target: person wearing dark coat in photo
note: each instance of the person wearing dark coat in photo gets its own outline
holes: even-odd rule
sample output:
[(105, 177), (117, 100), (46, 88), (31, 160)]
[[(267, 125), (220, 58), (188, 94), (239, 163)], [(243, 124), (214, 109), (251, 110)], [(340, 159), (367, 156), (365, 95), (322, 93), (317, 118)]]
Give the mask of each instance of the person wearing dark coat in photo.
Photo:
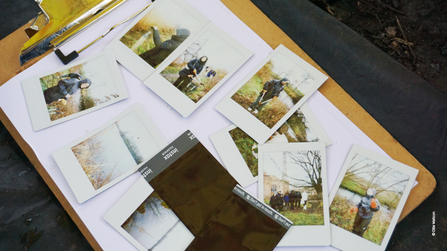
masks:
[(80, 74), (76, 73), (70, 73), (66, 75), (60, 76), (61, 80), (59, 80), (57, 85), (49, 88), (44, 91), (44, 96), (46, 104), (50, 104), (55, 101), (62, 100), (68, 100), (69, 97), (82, 89), (90, 88), (92, 82), (87, 78), (84, 79)]
[(357, 235), (363, 237), (364, 234), (370, 223), (375, 212), (380, 211), (380, 206), (379, 202), (377, 198), (375, 198), (376, 192), (375, 188), (368, 188), (366, 195), (363, 197), (358, 205), (350, 210), (351, 213), (355, 211), (356, 215), (354, 221), (352, 232)]
[(160, 36), (157, 26), (153, 26), (152, 29), (153, 39), (155, 47), (139, 55), (142, 59), (155, 68), (157, 66), (162, 62), (181, 44), (190, 36), (190, 31), (185, 28), (180, 28), (176, 30), (176, 35), (172, 35), (171, 39), (166, 41), (162, 42)]
[(269, 203), (271, 207), (275, 210), (276, 210), (276, 198), (274, 194), (272, 194), (270, 198), (270, 202)]
[(254, 109), (254, 113), (256, 114), (264, 108), (269, 102), (265, 102), (272, 99), (276, 99), (282, 90), (284, 89), (285, 85), (289, 84), (289, 80), (287, 78), (283, 78), (280, 80), (276, 80), (276, 79), (268, 81), (264, 84), (263, 89), (259, 94), (259, 95), (255, 101), (247, 108), (250, 112)]
[(300, 208), (302, 196), (300, 192), (298, 191), (295, 192), (296, 201), (297, 205), (296, 205), (299, 210)]
[(193, 79), (201, 73), (206, 64), (208, 59), (206, 56), (203, 56), (198, 59), (193, 59), (189, 61), (186, 67), (179, 72), (179, 78), (173, 83), (174, 87), (175, 85), (179, 90), (184, 91), (188, 85), (192, 82)]

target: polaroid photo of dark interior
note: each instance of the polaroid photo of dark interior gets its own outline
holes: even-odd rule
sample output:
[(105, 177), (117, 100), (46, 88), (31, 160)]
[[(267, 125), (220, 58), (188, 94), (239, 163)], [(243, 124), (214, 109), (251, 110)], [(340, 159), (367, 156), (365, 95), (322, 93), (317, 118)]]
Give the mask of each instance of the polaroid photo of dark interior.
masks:
[(316, 91), (326, 80), (328, 77), (319, 71), (304, 60), (282, 45), (280, 45), (262, 62), (216, 106), (216, 109), (258, 142), (262, 144)]
[(136, 104), (111, 121), (57, 151), (53, 153), (53, 157), (63, 174), (79, 203), (82, 203), (107, 189), (132, 174), (142, 165), (168, 143), (166, 141), (141, 104)]
[(400, 215), (417, 176), (418, 170), (393, 160), (388, 157), (354, 144), (348, 155), (332, 190), (330, 196), (330, 215), (332, 246), (347, 251), (360, 249), (373, 251), (385, 250)]
[(125, 238), (140, 251), (145, 251), (149, 250), (156, 251), (163, 251), (167, 250), (174, 251), (181, 251), (185, 250), (195, 237), (192, 234), (157, 193), (142, 176), (119, 200), (104, 216), (104, 219)]
[[(225, 166), (232, 176), (244, 187), (258, 181), (258, 143), (243, 131), (235, 125), (232, 125), (210, 136), (210, 138), (219, 154)], [(266, 144), (273, 143), (313, 142), (324, 142), (326, 146), (330, 145), (331, 141), (310, 109), (307, 104), (303, 104), (267, 141)]]
[(22, 86), (32, 124), (33, 130), (37, 131), (89, 113), (127, 98), (128, 94), (121, 76), (113, 51), (107, 50), (84, 60), (69, 65), (22, 81)]
[(173, 52), (181, 45), (188, 41), (202, 29), (202, 28), (211, 21), (183, 0), (164, 0), (153, 2), (150, 7), (146, 10), (110, 43), (106, 48), (113, 48), (118, 61), (131, 72), (142, 81), (149, 77), (160, 64)]
[(258, 197), (274, 209), (293, 222), (292, 226), (277, 246), (329, 246), (331, 240), (330, 229), (328, 201), (325, 145), (321, 142), (314, 142), (312, 143), (265, 144), (259, 146), (259, 174), (258, 193)]
[(144, 83), (147, 86), (176, 110), (183, 116), (187, 117), (196, 109), (236, 72), (236, 71), (254, 54), (211, 22), (195, 37), (191, 41), (170, 57), (161, 65), (157, 69)]

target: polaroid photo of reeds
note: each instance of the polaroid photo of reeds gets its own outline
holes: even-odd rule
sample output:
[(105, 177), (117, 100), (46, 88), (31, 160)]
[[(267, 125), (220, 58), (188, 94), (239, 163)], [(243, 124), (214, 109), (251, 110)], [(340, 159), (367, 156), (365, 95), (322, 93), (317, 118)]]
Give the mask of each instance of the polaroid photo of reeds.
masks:
[(217, 110), (261, 144), (265, 142), (327, 79), (325, 75), (282, 45), (280, 45), (262, 62), (216, 106)]
[(81, 116), (122, 100), (128, 97), (128, 95), (112, 50), (108, 50), (94, 56), (67, 66), (22, 81), (22, 85), (34, 132), (54, 125)]
[(128, 109), (116, 118), (72, 143), (53, 153), (53, 157), (74, 193), (79, 203), (82, 203), (105, 190), (133, 173), (143, 164), (148, 160), (168, 143), (166, 141), (141, 104), (137, 104)]
[[(244, 187), (258, 181), (258, 143), (247, 134), (235, 125), (232, 125), (210, 136), (210, 138), (219, 154), (226, 168), (239, 183)], [(313, 142), (324, 142), (326, 146), (330, 145), (331, 141), (310, 109), (307, 104), (303, 104), (267, 141), (266, 144), (273, 143)]]
[(330, 214), (332, 245), (337, 248), (344, 250), (357, 250), (360, 245), (363, 250), (385, 250), (404, 205), (413, 186), (418, 170), (393, 160), (386, 156), (381, 155), (358, 145), (354, 145), (348, 155), (332, 190), (330, 196)]
[(192, 234), (157, 193), (154, 190), (142, 176), (104, 216), (104, 219), (139, 250), (144, 251), (150, 250), (157, 251), (164, 251), (166, 250), (179, 251), (185, 250), (195, 237)]
[(259, 146), (259, 170), (258, 197), (275, 210), (293, 222), (292, 226), (277, 246), (329, 246), (331, 241), (330, 230), (328, 201), (326, 161), (325, 146), (323, 142), (315, 142), (313, 143), (300, 143), (266, 144)]
[(184, 117), (188, 116), (204, 102), (251, 57), (253, 53), (220, 29), (214, 24), (210, 23), (195, 37), (190, 40), (190, 42), (182, 46), (180, 50), (173, 54), (163, 63), (157, 69), (144, 83), (148, 87), (175, 109)]
[(117, 60), (132, 73), (142, 81), (148, 78), (163, 61), (181, 45), (187, 42), (203, 28), (203, 27), (211, 21), (183, 0), (165, 0), (153, 2), (150, 7), (146, 10), (110, 43), (106, 48), (113, 48), (117, 56)]

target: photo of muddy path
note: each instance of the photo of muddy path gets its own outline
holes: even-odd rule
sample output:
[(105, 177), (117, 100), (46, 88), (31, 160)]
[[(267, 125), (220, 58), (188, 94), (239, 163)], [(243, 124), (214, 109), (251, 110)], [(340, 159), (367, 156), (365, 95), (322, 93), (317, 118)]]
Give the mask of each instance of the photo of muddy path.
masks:
[(154, 68), (157, 68), (160, 63), (164, 60), (179, 46), (201, 25), (200, 21), (177, 4), (170, 0), (166, 0), (159, 3), (151, 10), (119, 40), (142, 59)]
[(281, 53), (278, 53), (273, 57), (234, 94), (231, 98), (259, 120), (268, 127), (272, 128), (289, 110), (293, 108), (316, 83), (316, 78)]
[(352, 159), (334, 198), (330, 207), (330, 219), (331, 223), (368, 240), (380, 246), (387, 231), (409, 179), (409, 176), (394, 169), (361, 155), (357, 153)]
[(195, 41), (178, 57), (160, 73), (161, 75), (194, 102), (196, 103), (203, 97), (227, 75), (243, 59), (243, 55), (227, 42), (218, 36), (211, 30), (207, 30)]
[[(315, 132), (311, 128), (308, 121), (299, 108), (269, 139), (268, 139), (266, 143), (281, 143), (304, 142), (318, 142), (319, 140)], [(230, 136), (238, 149), (246, 164), (253, 176), (253, 177), (257, 177), (258, 173), (258, 143), (238, 127), (229, 131)]]
[(264, 202), (293, 222), (293, 225), (299, 226), (306, 225), (324, 225), (323, 200), (323, 187), (321, 173), (322, 167), (320, 151), (299, 151), (295, 152), (283, 151), (278, 152), (265, 152), (263, 158), (264, 162), (263, 179), (263, 184)]
[(178, 233), (176, 227), (178, 225), (183, 225), (178, 218), (164, 201), (159, 196), (155, 191), (129, 216), (129, 218), (120, 226), (126, 231), (147, 250), (156, 251), (172, 250), (172, 242), (175, 242)]
[(138, 165), (147, 160), (160, 150), (146, 127), (138, 116), (136, 112), (132, 112), (89, 138), (74, 146), (71, 149), (82, 168), (95, 190), (97, 190)]
[(72, 67), (68, 69), (45, 76), (39, 79), (50, 119), (52, 121), (69, 116), (96, 106), (119, 97), (115, 82), (112, 77), (106, 56), (101, 56), (85, 63)]

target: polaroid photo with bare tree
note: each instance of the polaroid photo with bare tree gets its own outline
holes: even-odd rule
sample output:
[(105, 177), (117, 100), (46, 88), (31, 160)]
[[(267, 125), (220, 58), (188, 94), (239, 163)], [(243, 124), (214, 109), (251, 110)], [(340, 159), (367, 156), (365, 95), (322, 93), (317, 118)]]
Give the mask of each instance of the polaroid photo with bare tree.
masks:
[(322, 73), (281, 44), (262, 62), (216, 106), (216, 109), (258, 142), (262, 144), (326, 81), (327, 76)]
[(140, 251), (148, 251), (146, 250), (161, 251), (169, 250), (176, 251), (180, 251), (185, 250), (195, 237), (192, 234), (157, 193), (154, 190), (142, 176), (104, 216), (105, 220)]
[(34, 132), (53, 125), (58, 124), (94, 111), (127, 98), (128, 94), (123, 81), (114, 54), (110, 49), (94, 56), (67, 66), (21, 81), (31, 120)]
[(331, 240), (328, 202), (326, 160), (325, 147), (324, 142), (315, 142), (312, 143), (263, 144), (259, 146), (259, 173), (258, 194), (259, 198), (293, 222), (293, 226), (289, 230), (277, 246), (329, 246)]
[(146, 10), (110, 43), (106, 48), (113, 48), (119, 62), (142, 81), (148, 78), (163, 61), (182, 44), (188, 41), (202, 29), (202, 28), (211, 21), (183, 0), (165, 0), (161, 1), (156, 1)]
[(167, 142), (149, 116), (141, 104), (136, 104), (111, 121), (68, 145), (53, 153), (53, 157), (63, 174), (79, 203), (82, 203), (109, 188), (130, 175), (167, 144)]
[[(232, 176), (244, 187), (258, 181), (258, 143), (243, 131), (235, 125), (232, 125), (210, 136), (210, 138), (219, 154), (225, 166)], [(271, 143), (315, 142), (324, 142), (326, 146), (330, 145), (331, 141), (310, 109), (307, 104), (303, 104), (267, 141), (266, 144)]]
[(195, 37), (189, 43), (182, 46), (180, 50), (173, 54), (162, 64), (157, 69), (144, 83), (153, 91), (181, 114), (182, 116), (187, 117), (204, 102), (254, 54), (211, 22)]
[(330, 214), (332, 245), (337, 248), (344, 250), (357, 250), (360, 246), (364, 250), (385, 250), (406, 201), (414, 183), (418, 170), (355, 144), (348, 155), (332, 190), (330, 196)]

